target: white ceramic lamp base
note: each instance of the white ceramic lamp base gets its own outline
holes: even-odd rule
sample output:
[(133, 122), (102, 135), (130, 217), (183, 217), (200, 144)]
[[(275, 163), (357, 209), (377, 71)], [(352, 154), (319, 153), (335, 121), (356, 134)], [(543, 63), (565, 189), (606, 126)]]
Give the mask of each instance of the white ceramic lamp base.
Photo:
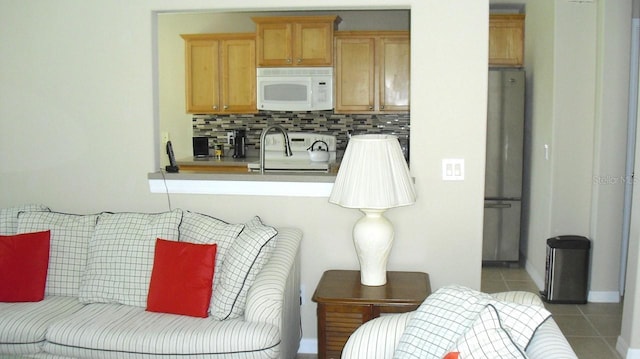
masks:
[(387, 279), (386, 272), (386, 268), (394, 237), (394, 231), (392, 223), (383, 216), (385, 209), (360, 209), (366, 215), (357, 221), (353, 229), (353, 236), (356, 252), (360, 263), (361, 277), (361, 284), (369, 286), (381, 286), (386, 284)]

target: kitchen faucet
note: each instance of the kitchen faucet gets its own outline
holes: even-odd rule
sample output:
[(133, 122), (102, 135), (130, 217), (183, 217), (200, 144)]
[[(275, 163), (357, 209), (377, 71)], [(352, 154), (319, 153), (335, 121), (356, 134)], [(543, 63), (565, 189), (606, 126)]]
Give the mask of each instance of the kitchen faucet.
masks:
[(270, 125), (263, 130), (260, 137), (260, 171), (263, 175), (265, 171), (265, 141), (267, 133), (271, 130), (274, 129), (281, 132), (284, 137), (284, 152), (287, 157), (293, 155), (290, 145), (289, 137), (287, 131), (282, 126), (278, 125)]

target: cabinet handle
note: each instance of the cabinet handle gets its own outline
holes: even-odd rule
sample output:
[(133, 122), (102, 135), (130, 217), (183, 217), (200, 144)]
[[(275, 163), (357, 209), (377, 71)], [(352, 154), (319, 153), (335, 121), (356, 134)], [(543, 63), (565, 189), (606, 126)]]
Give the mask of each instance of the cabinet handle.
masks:
[(485, 203), (484, 208), (502, 209), (511, 208), (511, 204), (509, 203)]
[(298, 58), (297, 61), (297, 63), (302, 63), (302, 59), (300, 58)]
[(369, 106), (369, 110), (373, 111), (372, 110), (375, 108), (373, 106)]
[(289, 64), (291, 64), (292, 61), (291, 58), (289, 58), (285, 61)]
[(224, 105), (223, 108), (225, 110), (227, 110), (229, 106), (228, 105)]
[(218, 106), (217, 105), (213, 105), (213, 109), (216, 110), (218, 109)]
[(385, 108), (384, 104), (383, 106), (382, 104), (381, 109), (384, 110)]

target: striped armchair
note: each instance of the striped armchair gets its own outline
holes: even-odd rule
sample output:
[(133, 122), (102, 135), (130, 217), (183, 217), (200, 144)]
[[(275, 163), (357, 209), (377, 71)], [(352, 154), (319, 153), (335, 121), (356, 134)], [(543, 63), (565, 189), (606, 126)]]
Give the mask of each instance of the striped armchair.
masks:
[[(413, 316), (413, 312), (396, 314), (379, 317), (364, 324), (351, 335), (342, 352), (342, 359), (392, 359), (397, 345), (408, 323)], [(539, 327), (526, 350), (527, 356), (531, 359), (578, 359), (571, 347), (557, 325), (553, 318), (550, 318)], [(497, 299), (522, 304), (543, 306), (542, 300), (533, 293), (515, 291), (499, 293), (492, 295)]]

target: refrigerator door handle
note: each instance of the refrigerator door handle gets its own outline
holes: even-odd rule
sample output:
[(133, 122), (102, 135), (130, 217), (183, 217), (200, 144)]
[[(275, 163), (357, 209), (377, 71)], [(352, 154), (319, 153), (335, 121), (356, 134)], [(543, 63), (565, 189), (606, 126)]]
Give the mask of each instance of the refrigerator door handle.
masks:
[(511, 208), (511, 204), (509, 203), (485, 203), (484, 206), (484, 208), (491, 208), (498, 209)]

